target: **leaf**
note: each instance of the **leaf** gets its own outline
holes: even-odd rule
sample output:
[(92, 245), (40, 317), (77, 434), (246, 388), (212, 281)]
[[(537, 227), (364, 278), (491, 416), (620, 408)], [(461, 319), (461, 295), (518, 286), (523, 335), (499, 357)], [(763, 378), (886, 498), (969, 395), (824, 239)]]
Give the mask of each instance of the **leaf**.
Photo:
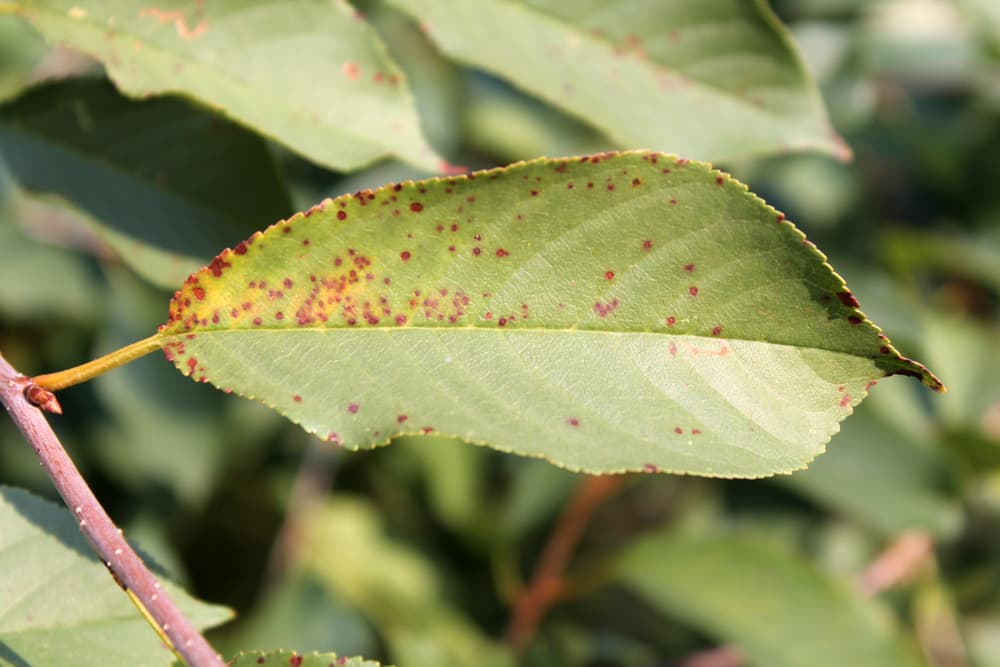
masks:
[(87, 322), (94, 318), (95, 307), (99, 301), (100, 285), (84, 259), (66, 250), (50, 247), (26, 237), (13, 221), (9, 208), (0, 200), (0, 314), (9, 319), (35, 319), (51, 321), (58, 319)]
[(31, 84), (33, 71), (42, 60), (47, 50), (43, 41), (30, 31), (24, 30), (23, 22), (15, 17), (0, 15), (0, 102), (13, 98)]
[(348, 3), (319, 0), (234, 0), (141, 6), (131, 0), (114, 0), (82, 6), (74, 0), (26, 0), (9, 3), (51, 42), (69, 45), (102, 61), (121, 91), (136, 98), (171, 92), (190, 97), (277, 141), (317, 163), (338, 170), (354, 170), (387, 155), (393, 155), (429, 171), (440, 171), (443, 163), (421, 136), (416, 113), (405, 80), (374, 32)]
[(672, 533), (645, 537), (630, 548), (619, 565), (620, 580), (639, 596), (671, 616), (681, 619), (722, 642), (733, 644), (748, 657), (750, 664), (760, 667), (827, 667), (831, 665), (863, 665), (867, 667), (901, 667), (919, 664), (904, 646), (897, 629), (884, 609), (819, 570), (794, 553), (758, 539), (736, 536), (694, 536)]
[(232, 662), (228, 663), (231, 667), (257, 667), (261, 666), (284, 667), (291, 665), (297, 667), (380, 667), (380, 663), (358, 657), (341, 657), (334, 653), (320, 653), (302, 654), (292, 651), (279, 650), (275, 651), (248, 652), (239, 654)]
[(801, 233), (741, 184), (707, 166), (650, 152), (539, 161), (464, 177), (397, 185), (327, 201), (226, 251), (187, 281), (171, 302), (170, 318), (158, 335), (167, 355), (184, 374), (269, 404), (312, 433), (354, 449), (409, 433), (440, 433), (592, 472), (653, 469), (706, 475), (752, 477), (799, 469), (814, 457), (875, 379), (894, 373), (915, 375), (937, 389), (940, 382), (920, 365), (900, 356), (858, 309), (851, 293)]
[(171, 98), (139, 103), (120, 97), (109, 83), (98, 80), (81, 80), (43, 86), (0, 109), (0, 152), (15, 178), (28, 190), (58, 195), (91, 216), (83, 221), (142, 275), (158, 285), (173, 287), (222, 248), (292, 209), (268, 151), (259, 138), (207, 112)]
[(336, 596), (330, 594), (314, 574), (294, 570), (270, 585), (249, 616), (242, 618), (236, 630), (227, 633), (223, 642), (213, 636), (215, 646), (223, 651), (225, 645), (242, 648), (248, 646), (295, 646), (300, 651), (321, 651), (335, 649), (342, 653), (370, 653), (376, 641), (373, 631), (358, 611), (350, 608)]
[[(91, 551), (68, 511), (18, 489), (0, 487), (0, 587), (5, 592), (0, 617), (0, 665), (72, 665), (76, 667), (135, 667), (172, 664), (173, 657)], [(228, 610), (196, 601), (171, 583), (165, 581), (165, 587), (187, 617), (200, 629), (216, 625), (230, 617)]]
[(515, 662), (507, 649), (487, 638), (447, 600), (444, 594), (444, 577), (434, 568), (434, 561), (401, 541), (388, 537), (375, 507), (363, 500), (340, 496), (333, 500), (310, 507), (300, 513), (297, 528), (302, 540), (301, 556), (303, 568), (317, 574), (331, 590), (364, 612), (386, 639), (393, 660), (407, 667), (463, 667), (474, 664), (486, 667), (511, 667)]
[(764, 1), (727, 0), (656, 3), (563, 2), (559, 0), (473, 0), (457, 3), (447, 0), (390, 0), (393, 5), (411, 14), (447, 55), (498, 75), (551, 104), (595, 125), (624, 147), (642, 146), (709, 160), (729, 159), (758, 153), (816, 148), (846, 158), (851, 152), (830, 127), (816, 87), (809, 78), (785, 30)]
[(924, 530), (943, 537), (954, 537), (962, 527), (963, 517), (959, 503), (946, 489), (948, 463), (939, 452), (927, 449), (875, 417), (865, 404), (853, 418), (844, 424), (836, 446), (801, 473), (776, 479), (780, 484), (798, 491), (804, 495), (859, 519), (889, 537), (914, 529)]

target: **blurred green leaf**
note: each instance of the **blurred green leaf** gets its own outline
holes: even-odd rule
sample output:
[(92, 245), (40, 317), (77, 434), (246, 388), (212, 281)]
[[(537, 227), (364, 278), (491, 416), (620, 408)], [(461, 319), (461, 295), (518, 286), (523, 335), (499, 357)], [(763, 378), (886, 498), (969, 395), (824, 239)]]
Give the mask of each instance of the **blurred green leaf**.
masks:
[(733, 644), (757, 667), (829, 667), (833, 665), (876, 667), (915, 667), (920, 664), (909, 649), (885, 609), (851, 589), (846, 582), (830, 578), (796, 553), (760, 539), (738, 536), (719, 537), (686, 535), (674, 532), (642, 538), (630, 547), (618, 566), (621, 580), (628, 588), (670, 616), (680, 619), (725, 643)]
[(975, 235), (969, 235), (949, 230), (924, 230), (908, 228), (895, 228), (883, 232), (881, 243), (886, 261), (892, 268), (901, 273), (911, 274), (929, 271), (938, 271), (979, 283), (993, 290), (995, 294), (1000, 295), (1000, 227), (991, 227)]
[(947, 492), (948, 464), (941, 452), (927, 450), (876, 417), (866, 404), (851, 419), (844, 422), (840, 432), (831, 442), (826, 453), (810, 465), (809, 469), (787, 477), (776, 478), (777, 483), (796, 490), (815, 501), (847, 514), (891, 537), (912, 529), (926, 530), (945, 538), (954, 537), (961, 528), (963, 519), (959, 499)]
[(646, 147), (709, 160), (796, 149), (819, 149), (842, 157), (850, 153), (830, 127), (819, 96), (784, 29), (764, 1), (727, 0), (621, 4), (592, 0), (568, 3), (557, 0), (468, 0), (458, 3), (445, 0), (389, 1), (414, 16), (443, 51), (459, 60), (494, 73), (603, 130), (623, 147)]
[(192, 271), (220, 250), (289, 212), (290, 203), (262, 140), (211, 114), (170, 98), (138, 103), (120, 97), (108, 83), (98, 80), (81, 80), (41, 86), (0, 110), (0, 153), (17, 181), (30, 191), (57, 194), (92, 217), (84, 220), (141, 275), (161, 286), (174, 288)]
[[(225, 634), (224, 645), (242, 648), (255, 647), (294, 646), (299, 652), (335, 650), (342, 655), (369, 654), (374, 650), (375, 642), (371, 628), (356, 610), (350, 608), (313, 574), (296, 570), (285, 575), (277, 585), (268, 591), (250, 616), (237, 625), (234, 633)], [(223, 642), (216, 642), (217, 648), (222, 648)], [(276, 662), (284, 667), (287, 663)]]
[(316, 0), (217, 0), (189, 4), (182, 8), (139, 7), (133, 0), (109, 0), (83, 7), (73, 0), (26, 0), (8, 3), (52, 42), (68, 44), (102, 61), (121, 90), (137, 98), (163, 93), (177, 93), (188, 96), (280, 142), (300, 154), (332, 169), (352, 170), (391, 154), (429, 171), (442, 171), (442, 162), (421, 135), (413, 103), (401, 72), (387, 55), (380, 39), (348, 2), (334, 3)]
[(991, 438), (1000, 447), (1000, 357), (1000, 323), (983, 323), (938, 312), (927, 312), (924, 327), (924, 350), (929, 359), (948, 368), (949, 391), (933, 404), (946, 426), (959, 430), (977, 431)]
[(13, 98), (30, 85), (34, 78), (33, 72), (49, 49), (36, 33), (25, 29), (23, 22), (16, 17), (0, 14), (0, 102)]
[[(138, 667), (173, 664), (173, 657), (91, 551), (69, 511), (20, 490), (0, 486), (0, 590), (5, 591), (0, 621), (0, 664), (13, 665), (95, 667)], [(199, 629), (216, 625), (230, 618), (228, 610), (196, 601), (170, 583), (165, 581), (165, 587), (187, 617)]]
[(298, 517), (303, 565), (322, 579), (336, 593), (364, 612), (386, 638), (394, 661), (407, 667), (465, 667), (469, 665), (509, 667), (514, 664), (513, 656), (498, 644), (488, 639), (445, 598), (443, 580), (430, 559), (405, 544), (386, 535), (376, 508), (360, 498), (352, 499), (341, 496), (305, 511)]
[(0, 315), (9, 320), (25, 320), (74, 321), (80, 323), (91, 323), (98, 318), (98, 305), (102, 296), (102, 288), (93, 270), (86, 260), (66, 250), (52, 247), (27, 237), (14, 221), (12, 211), (0, 191)]
[(470, 447), (460, 440), (438, 437), (403, 437), (394, 441), (394, 445), (404, 445), (408, 453), (417, 463), (424, 478), (429, 501), (434, 512), (451, 529), (473, 539), (486, 537), (492, 528), (480, 502), (483, 496), (488, 452), (479, 447)]
[(465, 111), (467, 141), (477, 149), (507, 162), (528, 159), (541, 155), (583, 155), (614, 149), (614, 143), (589, 126), (538, 101), (491, 81), (473, 79), (468, 83), (472, 90)]

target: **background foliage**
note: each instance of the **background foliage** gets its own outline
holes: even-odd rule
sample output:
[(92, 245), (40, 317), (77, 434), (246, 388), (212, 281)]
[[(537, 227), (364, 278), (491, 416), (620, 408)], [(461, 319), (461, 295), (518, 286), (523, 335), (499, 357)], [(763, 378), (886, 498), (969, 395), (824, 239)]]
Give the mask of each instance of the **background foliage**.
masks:
[[(827, 153), (747, 157), (748, 150), (689, 156), (715, 159), (790, 217), (829, 255), (872, 319), (886, 328), (904, 353), (926, 361), (951, 389), (939, 397), (904, 379), (882, 382), (807, 472), (768, 481), (727, 481), (654, 475), (635, 477), (597, 511), (571, 566), (569, 596), (550, 612), (524, 655), (517, 659), (501, 642), (511, 606), (580, 478), (546, 464), (436, 439), (404, 439), (383, 451), (352, 453), (329, 449), (261, 406), (188, 382), (156, 355), (60, 394), (66, 415), (54, 424), (115, 520), (196, 596), (237, 610), (238, 618), (209, 635), (225, 654), (264, 647), (327, 651), (418, 665), (667, 665), (699, 650), (733, 641), (758, 665), (1000, 665), (1000, 190), (1000, 16), (989, 0), (803, 1), (774, 3), (821, 88), (831, 122), (854, 152), (854, 162), (837, 162), (838, 142), (815, 143)], [(385, 126), (352, 129), (367, 139), (348, 163), (304, 157), (301, 136), (282, 133), (282, 109), (235, 110), (243, 100), (213, 97), (232, 62), (203, 62), (186, 50), (173, 55), (211, 79), (194, 105), (174, 96), (131, 101), (100, 80), (102, 67), (73, 49), (50, 48), (18, 16), (0, 15), (0, 126), (7, 161), (61, 157), (63, 173), (35, 170), (37, 191), (52, 177), (79, 187), (59, 200), (22, 189), (4, 176), (5, 205), (0, 213), (0, 350), (25, 373), (64, 368), (148, 334), (166, 318), (167, 290), (216, 251), (323, 197), (423, 175), (441, 159), (478, 168), (544, 155), (568, 155), (636, 145), (555, 99), (530, 97), (518, 74), (479, 63), (439, 31), (444, 58), (412, 17), (380, 2), (358, 4), (369, 24), (337, 23), (387, 78), (404, 70), (413, 95), (403, 140), (384, 142)], [(913, 534), (930, 537), (935, 549), (907, 582), (870, 600), (858, 586), (888, 544)], [(7, 421), (0, 419), (0, 481), (53, 497), (31, 453)], [(326, 109), (311, 80), (278, 76), (289, 97)], [(23, 2), (37, 28), (73, 3)], [(9, 141), (27, 121), (41, 127), (48, 141), (32, 146)], [(92, 128), (92, 143), (67, 150), (69, 119)], [(111, 66), (108, 73), (131, 93), (172, 88), (129, 79)], [(100, 186), (117, 195), (91, 204), (80, 198)], [(137, 209), (166, 212), (162, 223), (130, 215)], [(340, 173), (390, 153), (398, 156), (350, 174)], [(73, 79), (25, 92), (25, 85), (66, 77)], [(335, 115), (309, 119), (321, 127), (342, 122)], [(10, 658), (0, 622), (0, 664)], [(438, 11), (429, 1), (413, 4), (415, 13)], [(151, 22), (181, 34), (174, 18)], [(198, 17), (185, 17), (184, 30), (197, 31)], [(434, 151), (422, 149), (417, 120)]]

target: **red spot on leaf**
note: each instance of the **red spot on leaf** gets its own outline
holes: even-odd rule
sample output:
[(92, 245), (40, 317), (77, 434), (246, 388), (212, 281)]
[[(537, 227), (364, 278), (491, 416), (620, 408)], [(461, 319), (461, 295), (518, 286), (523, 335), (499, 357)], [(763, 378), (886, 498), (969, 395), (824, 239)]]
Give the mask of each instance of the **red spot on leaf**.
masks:
[(855, 315), (852, 315), (847, 318), (848, 322), (852, 325), (857, 325), (861, 323), (863, 321), (862, 318)]
[(351, 61), (343, 63), (341, 70), (343, 75), (350, 81), (358, 81), (360, 74), (360, 67), (358, 63)]
[(205, 290), (200, 287), (196, 287), (192, 290), (196, 299), (202, 302), (205, 298)]
[(302, 396), (297, 394), (293, 396), (293, 401), (297, 403), (303, 402), (302, 401)]
[(722, 327), (718, 325), (712, 328), (712, 335), (714, 336), (718, 336), (720, 335), (722, 331)]
[(402, 423), (406, 422), (408, 420), (408, 416), (405, 414), (399, 414), (397, 417), (397, 422), (401, 424)]
[(659, 473), (659, 467), (650, 463), (646, 463), (643, 467), (644, 472), (649, 473)]
[(344, 220), (347, 218), (347, 214), (345, 210), (341, 210), (337, 212), (336, 216), (338, 220)]
[(691, 431), (692, 435), (694, 435), (696, 436), (701, 434), (702, 432), (701, 430), (697, 428), (693, 428)]
[(688, 273), (693, 273), (695, 269), (695, 264), (691, 263), (687, 263), (689, 264), (684, 265), (683, 270)]
[(615, 272), (611, 270), (609, 270), (604, 273), (606, 280), (611, 281), (615, 278)]
[(636, 187), (640, 186), (642, 181), (638, 178), (634, 178), (632, 181), (632, 185)]
[(676, 322), (676, 317), (672, 315), (667, 317), (665, 321), (667, 326), (675, 326)]
[(567, 424), (572, 427), (576, 428), (580, 426), (580, 420), (575, 417), (571, 417), (566, 420)]
[(230, 263), (222, 259), (221, 255), (214, 258), (207, 268), (210, 270), (215, 277), (220, 277), (225, 268), (231, 267)]
[(841, 398), (840, 403), (839, 402), (840, 407), (848, 407), (852, 400), (850, 395), (845, 393)]
[(724, 182), (724, 178), (720, 175), (715, 178), (715, 181), (717, 185), (721, 186)]
[(400, 253), (400, 258), (404, 261), (408, 261), (411, 257), (411, 253), (408, 251), (404, 251)]
[(599, 301), (595, 302), (594, 307), (594, 311), (602, 318), (607, 316), (615, 311), (620, 304), (619, 299), (615, 298), (605, 304)]
[(190, 372), (194, 372), (197, 366), (197, 361), (195, 357), (190, 357), (187, 361), (187, 365), (190, 371)]
[(689, 294), (693, 297), (697, 297), (699, 290), (697, 286), (690, 286), (688, 290)]
[(414, 202), (410, 204), (409, 208), (412, 212), (417, 213), (421, 212), (423, 209), (422, 203), (418, 202)]
[(350, 403), (347, 408), (347, 411), (352, 414), (356, 414), (359, 410), (359, 405), (355, 403)]
[(501, 258), (509, 256), (509, 252), (506, 250), (502, 248), (498, 248), (496, 251), (496, 257)]
[(844, 306), (855, 308), (859, 308), (860, 304), (854, 295), (849, 291), (844, 290), (836, 293), (837, 297)]
[(651, 240), (648, 239), (643, 241), (642, 245), (642, 249), (646, 251), (647, 251), (651, 250), (652, 246), (653, 245)]
[(683, 431), (681, 427), (677, 426), (674, 429), (674, 433), (680, 435), (684, 434), (683, 433)]

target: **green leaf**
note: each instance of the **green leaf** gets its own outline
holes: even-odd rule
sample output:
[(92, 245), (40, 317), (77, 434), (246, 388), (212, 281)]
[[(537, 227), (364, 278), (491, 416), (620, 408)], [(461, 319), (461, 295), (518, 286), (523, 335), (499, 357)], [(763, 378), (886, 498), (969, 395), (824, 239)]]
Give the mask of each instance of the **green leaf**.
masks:
[(392, 154), (423, 169), (439, 172), (443, 163), (421, 136), (414, 106), (403, 77), (375, 33), (348, 3), (317, 0), (216, 0), (172, 8), (139, 5), (131, 0), (111, 0), (82, 7), (76, 0), (27, 0), (9, 3), (51, 42), (69, 45), (102, 61), (121, 91), (139, 98), (168, 92), (186, 95), (281, 143), (317, 163), (338, 170), (352, 170)]
[(559, 160), (542, 160), (463, 177), (397, 185), (327, 201), (220, 254), (209, 266), (190, 277), (171, 302), (171, 316), (158, 335), (167, 355), (184, 374), (269, 404), (312, 433), (354, 449), (409, 433), (438, 433), (533, 456), (585, 471), (659, 470), (707, 475), (752, 477), (799, 469), (815, 456), (876, 379), (896, 372), (920, 377), (938, 389), (939, 381), (920, 365), (901, 357), (857, 308), (854, 297), (801, 232), (736, 181), (701, 164), (653, 153), (628, 153)]
[(502, 76), (521, 88), (599, 128), (624, 147), (641, 146), (711, 160), (793, 149), (819, 149), (845, 158), (850, 151), (829, 125), (818, 91), (806, 72), (786, 31), (763, 0), (688, 0), (668, 3), (566, 2), (559, 0), (390, 0), (392, 4), (414, 16), (444, 52), (462, 61)]
[(280, 651), (267, 651), (242, 653), (229, 663), (230, 667), (280, 667), (286, 667), (290, 665), (297, 667), (380, 667), (380, 663), (358, 657), (341, 657), (334, 653), (320, 653), (302, 654), (292, 651), (278, 650)]
[(672, 533), (646, 537), (631, 547), (620, 563), (620, 579), (631, 590), (672, 617), (680, 619), (723, 642), (733, 644), (757, 667), (827, 667), (831, 665), (863, 665), (867, 667), (911, 667), (919, 664), (904, 645), (895, 626), (885, 610), (849, 587), (847, 583), (831, 578), (794, 553), (758, 539), (737, 536), (723, 537), (694, 536)]
[(86, 213), (82, 221), (142, 275), (160, 286), (173, 287), (219, 250), (292, 209), (264, 143), (257, 137), (209, 113), (172, 98), (138, 103), (119, 96), (108, 82), (97, 80), (81, 80), (48, 85), (34, 90), (0, 110), (0, 153), (18, 182), (29, 191), (58, 195)]
[[(96, 307), (100, 300), (100, 286), (85, 259), (63, 249), (55, 248), (26, 237), (21, 229), (15, 224), (9, 207), (0, 198), (0, 314), (13, 320), (26, 319), (68, 320), (87, 322), (94, 319)], [(45, 279), (38, 279), (39, 271), (44, 271)]]
[[(0, 487), (0, 590), (4, 591), (0, 620), (0, 665), (73, 665), (77, 667), (134, 667), (172, 664), (173, 657), (91, 551), (69, 511), (17, 489)], [(172, 584), (165, 582), (165, 587), (187, 617), (200, 629), (216, 625), (230, 618), (228, 610), (196, 601)]]
[(46, 46), (39, 36), (25, 29), (22, 21), (15, 17), (0, 15), (0, 102), (13, 98), (32, 83), (33, 72), (42, 60), (47, 50)]
[[(804, 495), (857, 518), (890, 537), (912, 529), (926, 530), (943, 537), (954, 537), (962, 527), (963, 517), (958, 500), (946, 492), (948, 463), (941, 453), (920, 444), (874, 416), (866, 403), (852, 419), (844, 424), (835, 447), (801, 473), (777, 479), (778, 483), (796, 490)], [(902, 387), (886, 387), (884, 392)]]
[(333, 595), (314, 574), (296, 570), (284, 575), (280, 581), (270, 585), (264, 595), (247, 617), (243, 617), (234, 631), (227, 632), (224, 638), (213, 637), (214, 645), (220, 650), (225, 650), (225, 646), (233, 646), (233, 651), (250, 646), (294, 646), (300, 651), (328, 651), (334, 649), (341, 653), (356, 654), (369, 654), (375, 643), (374, 632), (358, 611), (350, 608), (337, 596)]
[(386, 639), (393, 660), (407, 667), (464, 667), (469, 664), (490, 667), (511, 667), (514, 663), (512, 655), (503, 647), (485, 636), (447, 600), (444, 594), (445, 578), (434, 568), (434, 561), (402, 542), (387, 535), (375, 507), (362, 500), (340, 496), (333, 500), (308, 508), (299, 515), (297, 527), (302, 540), (301, 556), (303, 567), (315, 573), (337, 594), (364, 612)]

